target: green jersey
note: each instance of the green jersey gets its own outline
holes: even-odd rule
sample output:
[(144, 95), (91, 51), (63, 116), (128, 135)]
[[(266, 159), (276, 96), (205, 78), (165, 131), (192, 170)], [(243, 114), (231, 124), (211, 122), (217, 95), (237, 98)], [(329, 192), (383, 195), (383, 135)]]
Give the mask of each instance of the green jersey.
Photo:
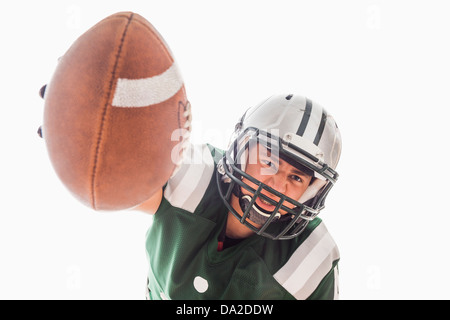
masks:
[(165, 187), (162, 202), (154, 217), (152, 225), (147, 233), (146, 248), (149, 262), (148, 291), (150, 299), (243, 299), (250, 300), (273, 299), (336, 299), (338, 295), (337, 266), (339, 255), (338, 248), (319, 217), (310, 222), (305, 230), (299, 237), (289, 240), (271, 240), (255, 234), (228, 248), (218, 252), (218, 241), (227, 219), (228, 211), (219, 194), (216, 178), (216, 164), (222, 155), (221, 151), (208, 145), (190, 147), (188, 159), (170, 179)]

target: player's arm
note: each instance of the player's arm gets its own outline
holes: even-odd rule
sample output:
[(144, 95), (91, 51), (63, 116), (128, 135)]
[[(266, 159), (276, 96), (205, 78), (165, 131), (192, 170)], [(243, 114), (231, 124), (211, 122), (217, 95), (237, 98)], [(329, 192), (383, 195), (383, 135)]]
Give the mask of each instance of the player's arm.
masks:
[(155, 214), (161, 203), (163, 194), (163, 190), (161, 189), (158, 191), (147, 200), (142, 203), (133, 209), (136, 210), (141, 211), (150, 214)]

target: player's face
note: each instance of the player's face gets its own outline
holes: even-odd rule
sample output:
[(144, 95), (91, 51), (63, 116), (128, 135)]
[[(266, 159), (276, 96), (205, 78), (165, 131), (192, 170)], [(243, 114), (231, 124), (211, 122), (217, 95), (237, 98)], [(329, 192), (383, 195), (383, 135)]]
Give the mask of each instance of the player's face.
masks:
[[(304, 173), (293, 166), (267, 151), (265, 148), (256, 146), (249, 149), (249, 160), (246, 166), (246, 173), (250, 175), (254, 178), (292, 199), (297, 200), (301, 197), (311, 182), (312, 177)], [(227, 224), (227, 236), (234, 238), (244, 238), (252, 235), (253, 231), (238, 220), (234, 215), (229, 212)], [(264, 210), (271, 212), (276, 208), (259, 197), (256, 200), (256, 204)], [(233, 193), (231, 201), (232, 206), (238, 213), (243, 214), (238, 198)], [(268, 192), (263, 189), (262, 193), (278, 203), (280, 198)], [(258, 187), (253, 183), (244, 177), (242, 181), (256, 190)], [(253, 196), (251, 192), (241, 187), (242, 194)], [(248, 219), (247, 222), (258, 228), (263, 227)], [(284, 201), (284, 205), (290, 208), (295, 206)], [(280, 214), (285, 215), (287, 211), (279, 210)]]
[[(261, 146), (257, 147), (249, 149), (249, 159), (256, 159), (256, 161), (249, 161), (246, 168), (246, 173), (263, 183), (290, 198), (297, 200), (301, 197), (311, 182), (312, 177), (306, 174), (295, 167), (279, 158), (277, 155), (271, 154), (268, 150)], [(260, 197), (256, 198), (256, 204), (263, 209), (267, 211), (273, 211), (276, 207)], [(262, 193), (277, 202), (281, 199), (265, 190)], [(258, 189), (256, 185), (250, 181), (244, 178), (243, 181), (254, 189)], [(244, 194), (253, 195), (248, 190), (241, 188)], [(285, 203), (286, 206), (293, 208), (294, 204)], [(286, 212), (280, 211), (281, 214), (286, 214)]]

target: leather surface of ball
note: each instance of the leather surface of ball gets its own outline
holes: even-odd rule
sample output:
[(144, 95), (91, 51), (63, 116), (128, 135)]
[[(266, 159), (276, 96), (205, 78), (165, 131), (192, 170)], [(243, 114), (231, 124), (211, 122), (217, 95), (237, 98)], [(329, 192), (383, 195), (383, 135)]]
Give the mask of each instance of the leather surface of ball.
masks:
[(108, 17), (98, 23), (77, 39), (60, 60), (45, 93), (44, 118), (42, 132), (53, 167), (64, 185), (84, 204), (96, 210), (119, 210), (133, 207), (146, 200), (165, 184), (174, 171), (176, 163), (172, 157), (172, 151), (180, 142), (180, 135), (173, 137), (174, 132), (185, 127), (189, 107), (182, 78), (170, 50), (160, 35), (147, 20), (135, 13), (121, 12)]

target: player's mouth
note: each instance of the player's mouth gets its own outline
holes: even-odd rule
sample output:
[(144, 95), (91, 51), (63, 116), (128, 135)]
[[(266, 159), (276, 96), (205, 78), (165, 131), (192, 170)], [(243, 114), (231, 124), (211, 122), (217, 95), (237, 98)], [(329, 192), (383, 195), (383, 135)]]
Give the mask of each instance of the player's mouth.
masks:
[(272, 221), (278, 220), (282, 215), (278, 212), (274, 212), (276, 206), (268, 204), (269, 202), (258, 197), (256, 199), (251, 208), (248, 207), (252, 201), (252, 197), (249, 195), (241, 195), (240, 202), (241, 208), (243, 212), (249, 210), (248, 215), (248, 220), (260, 226), (266, 223), (269, 218), (273, 216)]
[(261, 197), (259, 197), (256, 199), (256, 203), (258, 206), (266, 211), (271, 212), (275, 209), (275, 206), (273, 204), (266, 200)]

